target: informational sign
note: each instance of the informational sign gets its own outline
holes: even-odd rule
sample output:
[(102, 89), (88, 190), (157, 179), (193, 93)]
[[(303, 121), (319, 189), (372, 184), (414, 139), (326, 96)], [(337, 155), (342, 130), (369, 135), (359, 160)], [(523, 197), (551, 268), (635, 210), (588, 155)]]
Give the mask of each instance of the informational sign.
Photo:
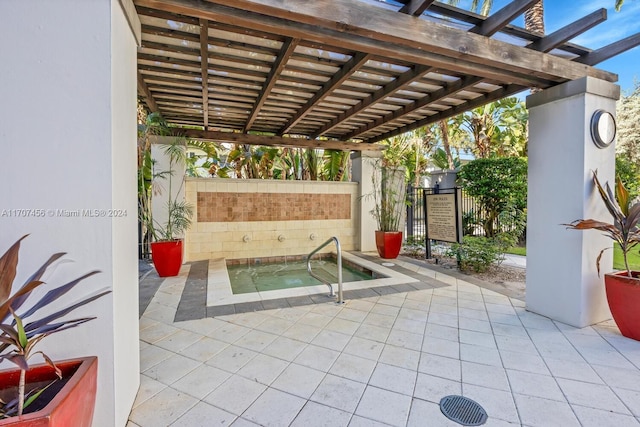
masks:
[(460, 233), (461, 228), (460, 226), (461, 218), (458, 211), (458, 192), (450, 194), (425, 194), (426, 210), (427, 239), (449, 242), (460, 242), (461, 238)]

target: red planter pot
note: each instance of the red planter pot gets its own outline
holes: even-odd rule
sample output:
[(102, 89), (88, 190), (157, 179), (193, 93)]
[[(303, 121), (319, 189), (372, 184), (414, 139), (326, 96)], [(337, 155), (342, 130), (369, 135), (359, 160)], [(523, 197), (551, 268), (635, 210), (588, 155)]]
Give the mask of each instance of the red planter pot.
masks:
[(625, 271), (607, 274), (605, 274), (605, 284), (608, 303), (613, 317), (622, 335), (629, 338), (640, 341), (640, 272), (632, 272), (632, 278), (627, 277)]
[(171, 241), (153, 242), (151, 245), (152, 259), (155, 267), (160, 277), (170, 277), (178, 275), (180, 269), (182, 264), (183, 248), (182, 240), (173, 240)]
[[(56, 362), (56, 366), (61, 369), (64, 378), (69, 378), (65, 385), (56, 394), (45, 407), (35, 412), (24, 414), (20, 417), (12, 417), (0, 421), (0, 426), (23, 427), (91, 427), (94, 410), (97, 386), (97, 357), (87, 357)], [(50, 382), (57, 378), (52, 368), (45, 364), (33, 366), (26, 374), (26, 390), (29, 390), (29, 384), (41, 381)], [(20, 373), (18, 369), (0, 371), (0, 390), (17, 387), (19, 381)], [(31, 404), (36, 406), (38, 399)], [(48, 389), (39, 398), (43, 398)]]
[(381, 258), (388, 259), (395, 259), (399, 254), (401, 249), (402, 243), (402, 232), (392, 232), (376, 231), (376, 245), (378, 253)]

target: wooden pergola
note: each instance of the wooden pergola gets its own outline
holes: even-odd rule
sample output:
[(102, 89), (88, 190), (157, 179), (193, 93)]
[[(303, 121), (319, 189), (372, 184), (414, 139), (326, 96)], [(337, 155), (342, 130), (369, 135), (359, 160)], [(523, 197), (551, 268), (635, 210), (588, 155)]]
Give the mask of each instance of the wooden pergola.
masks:
[(134, 0), (142, 26), (142, 43), (138, 55), (138, 91), (150, 111), (159, 111), (169, 122), (186, 128), (185, 135), (206, 139), (264, 145), (286, 145), (351, 150), (376, 149), (378, 141), (427, 125), (532, 87), (547, 88), (586, 76), (612, 82), (618, 81), (616, 75), (593, 67), (597, 64), (640, 44), (640, 33), (594, 51), (571, 43), (572, 39), (607, 19), (603, 8), (548, 35), (538, 35), (509, 24), (528, 9), (536, 0), (515, 0), (487, 18), (431, 0)]

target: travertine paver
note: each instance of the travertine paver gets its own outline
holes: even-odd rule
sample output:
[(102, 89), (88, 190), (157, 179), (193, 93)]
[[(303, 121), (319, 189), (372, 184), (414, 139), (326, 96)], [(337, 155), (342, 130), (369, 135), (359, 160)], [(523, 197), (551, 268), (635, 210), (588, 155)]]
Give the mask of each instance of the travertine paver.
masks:
[(351, 299), (342, 307), (328, 301), (301, 306), (302, 300), (280, 301), (270, 309), (205, 318), (188, 312), (195, 288), (184, 285), (207, 269), (200, 265), (184, 267), (179, 277), (162, 281), (140, 319), (141, 357), (141, 386), (127, 427), (235, 425), (240, 426), (424, 426), (455, 426), (439, 412), (438, 401), (447, 394), (462, 394), (475, 400), (487, 410), (491, 426), (640, 426), (640, 343), (621, 336), (612, 321), (579, 330), (526, 311), (523, 302), (407, 261), (397, 260), (395, 268), (422, 280), (418, 290), (385, 288), (380, 294), (362, 291), (367, 298)]

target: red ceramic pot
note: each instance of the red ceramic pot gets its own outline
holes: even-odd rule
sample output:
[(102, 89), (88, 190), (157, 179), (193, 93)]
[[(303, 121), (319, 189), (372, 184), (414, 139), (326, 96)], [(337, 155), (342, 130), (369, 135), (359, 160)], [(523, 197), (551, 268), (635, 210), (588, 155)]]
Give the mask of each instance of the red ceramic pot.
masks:
[(403, 239), (403, 235), (401, 231), (393, 232), (376, 231), (376, 246), (380, 257), (386, 259), (395, 259), (399, 255), (401, 248)]
[[(20, 417), (12, 417), (0, 421), (0, 426), (23, 427), (91, 427), (94, 410), (97, 386), (97, 356), (56, 362), (56, 366), (62, 371), (63, 379), (69, 378), (67, 382), (43, 408), (34, 412), (24, 414)], [(38, 382), (50, 382), (57, 378), (53, 369), (45, 364), (33, 366), (26, 374), (26, 390), (29, 390), (29, 385)], [(20, 369), (0, 371), (0, 390), (4, 390), (12, 387), (17, 388), (20, 375)], [(36, 405), (39, 399), (43, 399), (48, 390), (31, 404)]]
[(164, 241), (151, 243), (152, 260), (157, 271), (160, 277), (170, 277), (178, 275), (180, 269), (182, 264), (182, 256), (183, 252), (182, 247), (182, 240), (174, 240), (170, 241)]
[(632, 271), (632, 277), (626, 276), (626, 271), (605, 274), (605, 284), (608, 303), (613, 317), (622, 335), (629, 338), (640, 341), (640, 272)]

